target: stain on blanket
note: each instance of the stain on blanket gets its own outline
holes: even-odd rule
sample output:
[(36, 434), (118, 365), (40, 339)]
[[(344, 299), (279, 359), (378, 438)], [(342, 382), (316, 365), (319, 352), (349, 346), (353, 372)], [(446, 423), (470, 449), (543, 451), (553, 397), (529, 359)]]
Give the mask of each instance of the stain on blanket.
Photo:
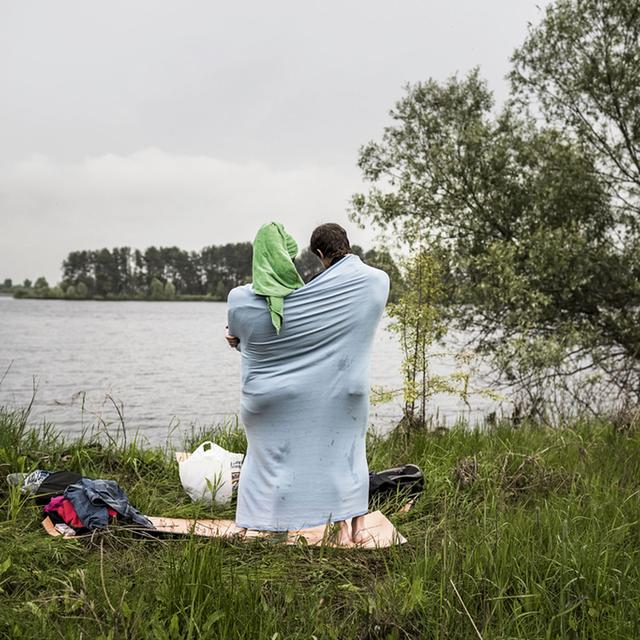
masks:
[(269, 449), (268, 451), (270, 456), (274, 462), (280, 463), (284, 461), (289, 454), (291, 449), (290, 441), (285, 441), (281, 446), (276, 449)]
[(356, 472), (354, 464), (355, 460), (355, 451), (356, 443), (355, 440), (352, 444), (350, 451), (347, 457), (349, 465), (349, 469), (352, 479), (356, 484), (358, 481), (358, 475)]
[(348, 461), (350, 470), (353, 472), (354, 466), (355, 446), (355, 442), (353, 442), (349, 453), (347, 456)]

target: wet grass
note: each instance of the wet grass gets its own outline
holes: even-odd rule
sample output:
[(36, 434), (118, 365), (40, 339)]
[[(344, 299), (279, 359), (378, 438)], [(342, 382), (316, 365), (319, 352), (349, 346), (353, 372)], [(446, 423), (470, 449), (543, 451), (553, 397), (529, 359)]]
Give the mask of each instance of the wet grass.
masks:
[[(370, 467), (378, 469), (408, 462), (420, 464), (426, 475), (425, 491), (412, 511), (397, 515), (398, 501), (391, 500), (381, 506), (410, 542), (402, 547), (371, 552), (282, 546), (264, 540), (248, 543), (194, 538), (145, 540), (115, 529), (80, 541), (49, 538), (40, 527), (41, 514), (34, 504), (0, 481), (0, 635), (10, 638), (360, 638), (550, 638), (639, 638), (640, 628), (640, 433), (635, 429), (620, 431), (614, 424), (590, 422), (554, 431), (530, 425), (517, 430), (499, 426), (486, 431), (457, 429), (435, 433), (395, 434), (385, 440), (372, 438), (369, 443)], [(75, 470), (90, 476), (116, 478), (139, 509), (152, 515), (233, 517), (233, 509), (202, 508), (191, 503), (182, 491), (171, 448), (142, 448), (135, 441), (89, 436), (68, 443), (52, 427), (30, 428), (27, 413), (0, 411), (0, 474), (43, 468)], [(246, 446), (241, 431), (227, 429), (215, 439), (232, 451)], [(188, 448), (213, 435), (204, 430), (191, 436)]]

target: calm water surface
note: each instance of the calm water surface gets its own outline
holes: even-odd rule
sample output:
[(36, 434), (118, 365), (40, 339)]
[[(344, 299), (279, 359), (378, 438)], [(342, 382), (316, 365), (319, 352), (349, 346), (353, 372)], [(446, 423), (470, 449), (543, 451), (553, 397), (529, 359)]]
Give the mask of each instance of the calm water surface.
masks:
[[(118, 417), (108, 396), (122, 404), (128, 433), (137, 432), (153, 444), (165, 440), (170, 433), (176, 438), (194, 426), (206, 426), (222, 422), (239, 411), (240, 389), (240, 354), (228, 347), (223, 337), (226, 320), (226, 303), (123, 302), (23, 300), (0, 296), (0, 379), (6, 374), (0, 386), (0, 405), (24, 407), (31, 399), (34, 379), (37, 390), (32, 416), (32, 422), (47, 420), (65, 432), (76, 434), (93, 425), (111, 424), (114, 430)], [(372, 361), (371, 384), (399, 389), (401, 356), (396, 338), (381, 326), (376, 337)], [(396, 424), (401, 415), (400, 400), (371, 408), (370, 421), (374, 429), (383, 433)], [(451, 424), (465, 408), (461, 401), (447, 396), (438, 398), (434, 409)], [(478, 419), (494, 407), (486, 400), (472, 403), (471, 419)], [(434, 370), (443, 373), (451, 370), (451, 363), (442, 358), (434, 363)]]

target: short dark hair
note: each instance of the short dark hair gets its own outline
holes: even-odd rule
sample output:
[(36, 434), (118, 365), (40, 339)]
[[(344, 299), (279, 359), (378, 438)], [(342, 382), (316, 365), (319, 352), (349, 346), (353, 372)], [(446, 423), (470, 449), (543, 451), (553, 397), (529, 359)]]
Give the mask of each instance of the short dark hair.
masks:
[(350, 244), (345, 229), (335, 223), (327, 223), (319, 226), (313, 231), (310, 241), (310, 248), (313, 254), (317, 255), (320, 250), (325, 258), (333, 259), (345, 256), (351, 252)]

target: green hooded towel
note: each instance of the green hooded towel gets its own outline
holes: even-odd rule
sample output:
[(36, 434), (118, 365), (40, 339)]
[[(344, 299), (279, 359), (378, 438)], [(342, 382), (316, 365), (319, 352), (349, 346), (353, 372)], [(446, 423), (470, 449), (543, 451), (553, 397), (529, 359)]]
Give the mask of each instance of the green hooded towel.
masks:
[(253, 264), (252, 269), (253, 289), (256, 294), (266, 297), (269, 310), (274, 327), (279, 335), (283, 320), (284, 304), (284, 298), (293, 291), (303, 286), (304, 282), (297, 271), (293, 262), (298, 250), (297, 242), (284, 229), (283, 224), (272, 222), (262, 226), (258, 231), (253, 244)]

